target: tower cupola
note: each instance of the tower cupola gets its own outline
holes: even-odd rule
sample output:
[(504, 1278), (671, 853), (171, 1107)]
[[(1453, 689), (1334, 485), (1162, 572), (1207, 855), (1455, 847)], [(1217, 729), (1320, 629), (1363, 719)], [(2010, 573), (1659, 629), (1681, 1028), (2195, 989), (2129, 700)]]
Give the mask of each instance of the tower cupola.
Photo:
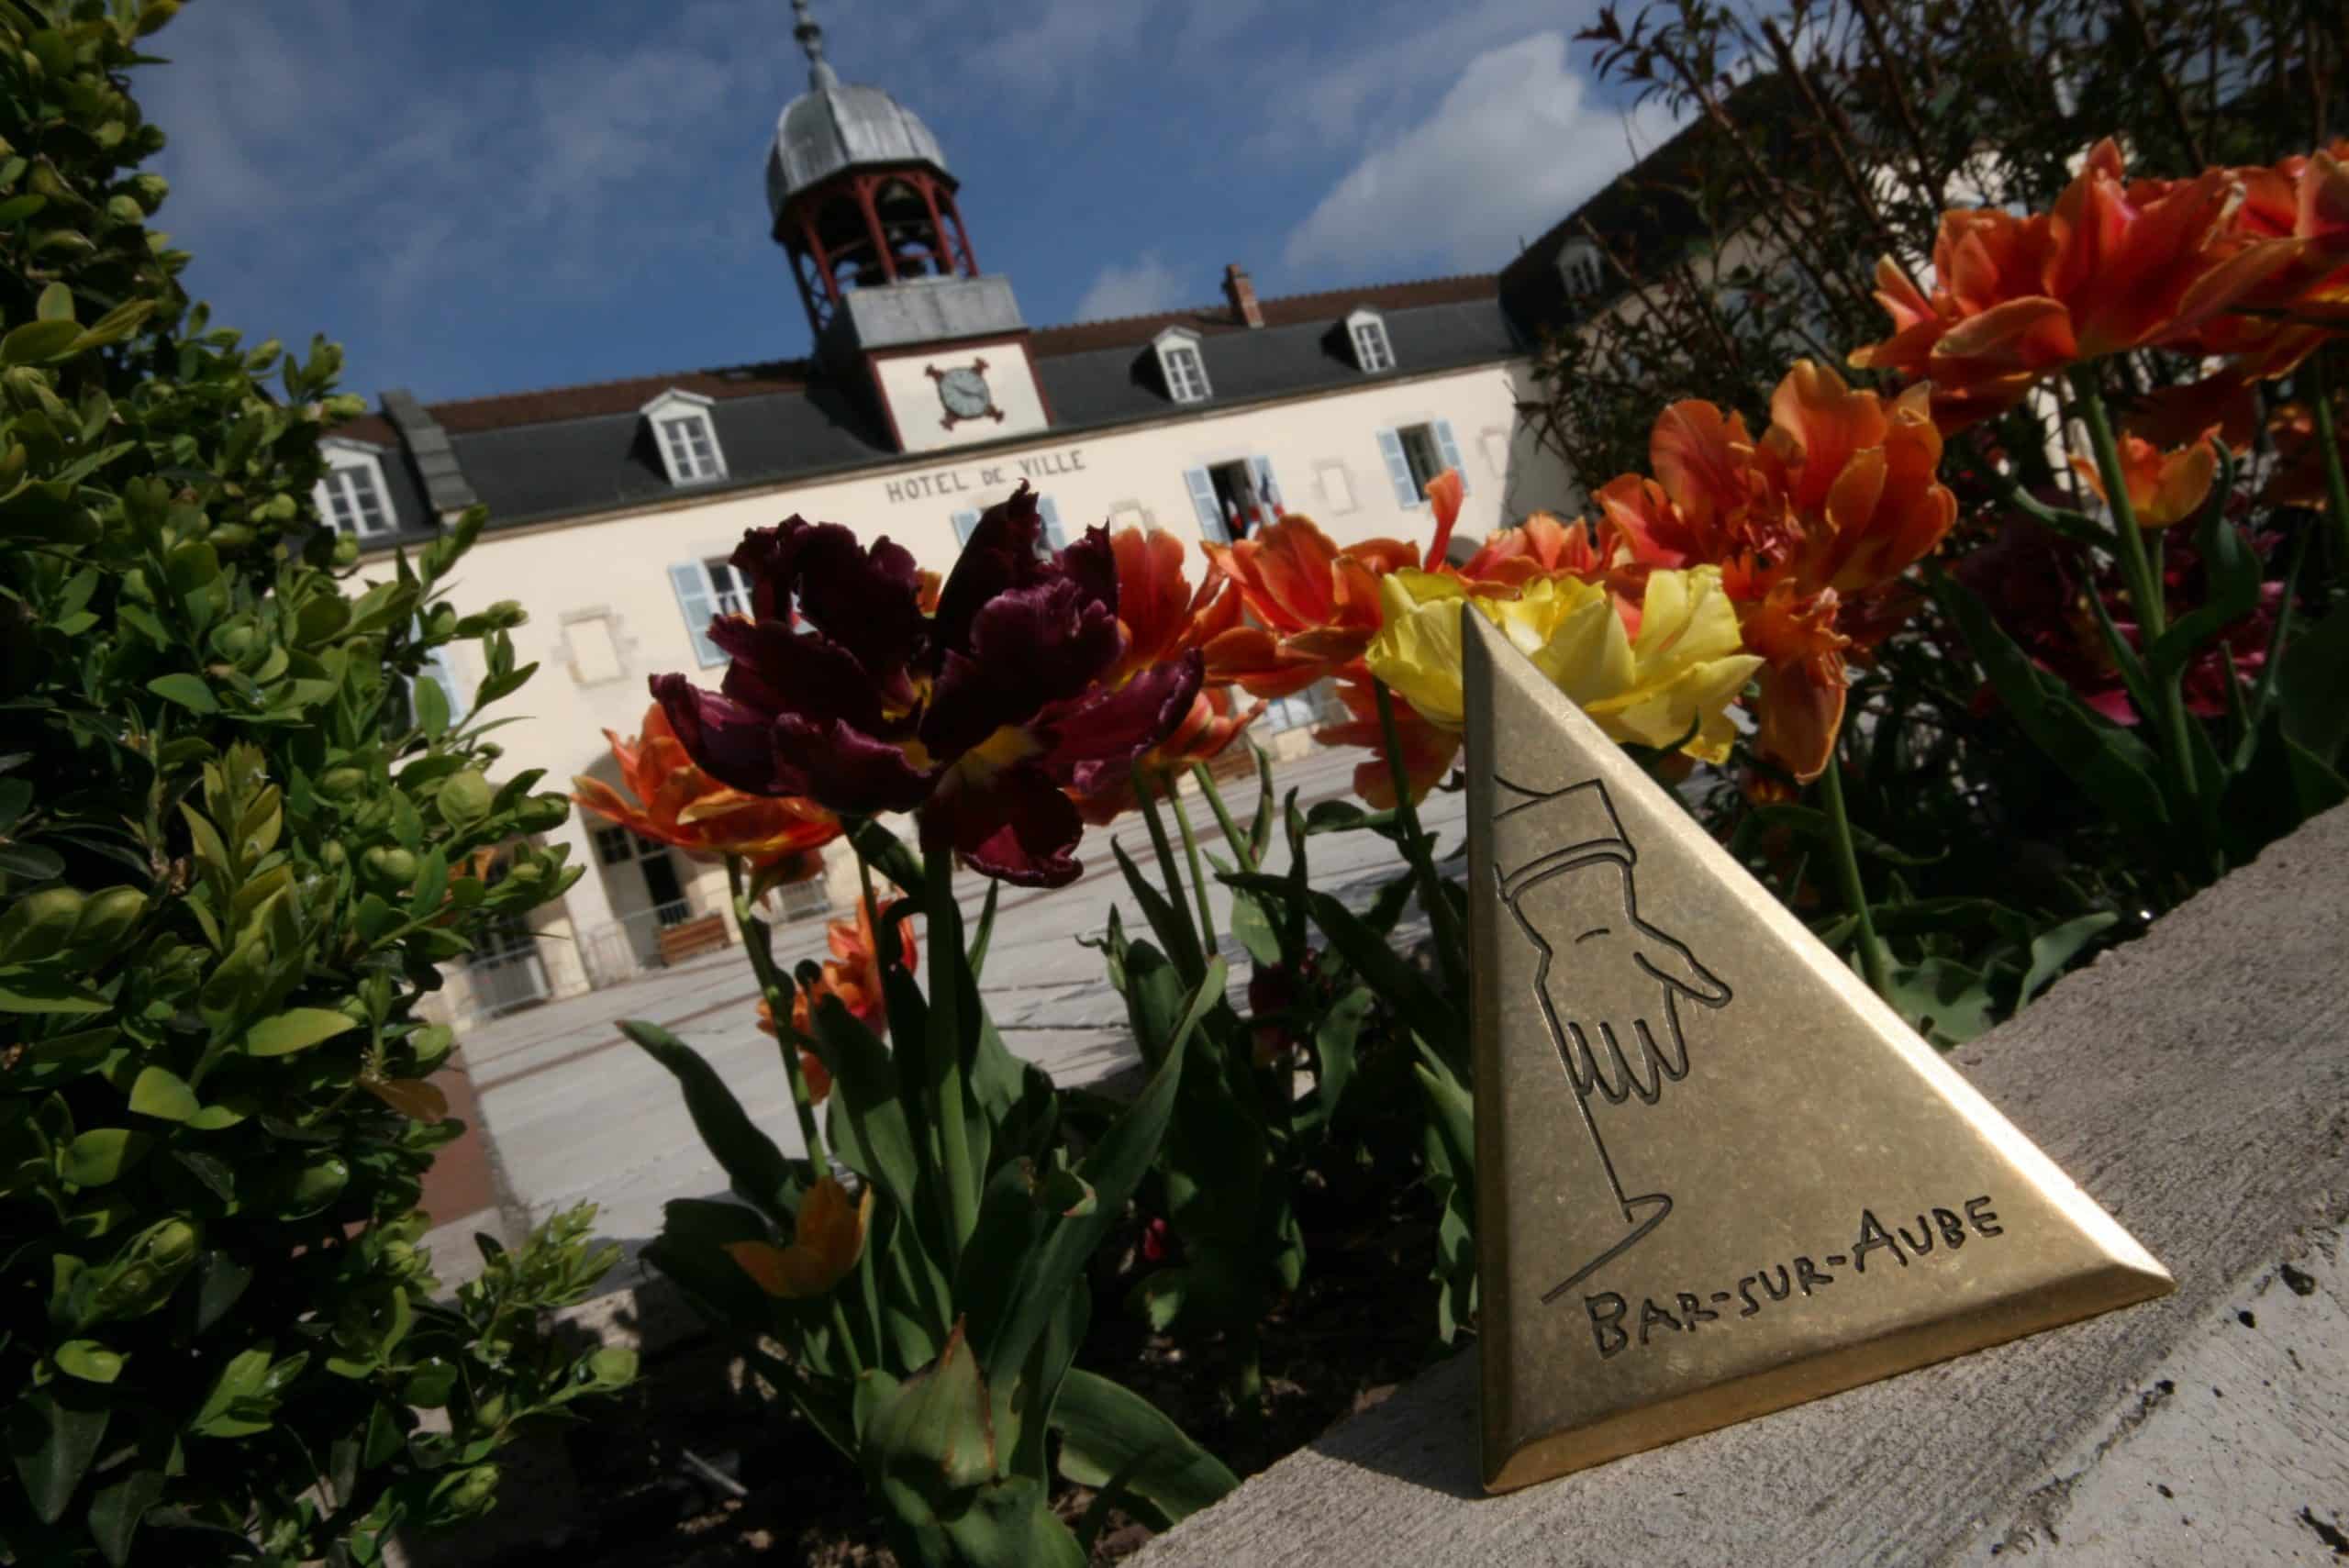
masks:
[(851, 292), (928, 279), (980, 277), (975, 258), (955, 199), (958, 185), (936, 138), (920, 117), (880, 88), (842, 83), (823, 54), (822, 31), (805, 0), (794, 0), (795, 34), (809, 62), (809, 89), (785, 106), (768, 160), (766, 180), (774, 237), (787, 251), (810, 323), (820, 343), (827, 336)]

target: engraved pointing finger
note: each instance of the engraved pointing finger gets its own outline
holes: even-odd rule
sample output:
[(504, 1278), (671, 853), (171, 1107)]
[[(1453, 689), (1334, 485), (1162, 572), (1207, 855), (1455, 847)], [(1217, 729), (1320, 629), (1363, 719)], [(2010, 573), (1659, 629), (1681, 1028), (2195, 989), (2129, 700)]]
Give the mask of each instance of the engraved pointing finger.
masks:
[(1720, 1007), (1731, 998), (1729, 987), (1697, 961), (1686, 944), (1642, 923), (1640, 930), (1643, 940), (1636, 956), (1636, 962), (1655, 979), (1708, 1007)]

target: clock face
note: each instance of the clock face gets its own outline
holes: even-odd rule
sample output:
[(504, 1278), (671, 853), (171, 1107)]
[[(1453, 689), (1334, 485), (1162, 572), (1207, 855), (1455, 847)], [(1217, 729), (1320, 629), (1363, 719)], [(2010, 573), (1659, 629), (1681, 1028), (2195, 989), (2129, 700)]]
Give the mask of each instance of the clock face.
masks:
[(993, 398), (983, 373), (974, 367), (961, 367), (947, 372), (938, 379), (938, 389), (944, 406), (950, 414), (962, 418), (975, 417), (991, 411)]

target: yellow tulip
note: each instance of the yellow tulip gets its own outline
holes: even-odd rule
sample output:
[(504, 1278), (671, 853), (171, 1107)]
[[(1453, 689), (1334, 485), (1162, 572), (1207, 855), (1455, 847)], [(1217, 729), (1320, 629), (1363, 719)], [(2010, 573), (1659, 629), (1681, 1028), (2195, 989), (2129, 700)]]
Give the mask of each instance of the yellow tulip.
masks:
[(762, 1240), (728, 1243), (727, 1251), (767, 1295), (801, 1300), (826, 1294), (856, 1265), (863, 1251), (873, 1199), (870, 1186), (852, 1208), (843, 1186), (829, 1175), (818, 1181), (802, 1197), (797, 1210), (795, 1240), (781, 1249)]
[(1725, 710), (1763, 661), (1743, 651), (1735, 610), (1723, 591), (1718, 567), (1651, 573), (1636, 639), (1628, 633), (1606, 588), (1564, 575), (1537, 579), (1513, 599), (1470, 593), (1470, 585), (1448, 575), (1398, 570), (1381, 581), (1385, 626), (1365, 654), (1369, 668), (1431, 723), (1456, 729), (1463, 722), (1460, 615), (1463, 604), (1473, 605), (1613, 740), (1670, 748), (1696, 731), (1684, 749), (1707, 762), (1726, 760), (1734, 731)]

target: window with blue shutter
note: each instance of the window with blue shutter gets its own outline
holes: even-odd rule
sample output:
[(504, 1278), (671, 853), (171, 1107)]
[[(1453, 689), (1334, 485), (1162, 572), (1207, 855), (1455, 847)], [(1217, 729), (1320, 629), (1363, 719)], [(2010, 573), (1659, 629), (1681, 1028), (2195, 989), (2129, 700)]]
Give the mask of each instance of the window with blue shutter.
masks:
[(673, 564), (667, 570), (692, 640), (694, 651), (699, 664), (705, 668), (726, 662), (727, 655), (707, 636), (707, 628), (718, 608), (718, 596), (704, 563), (699, 561)]
[(1044, 548), (1055, 551), (1066, 549), (1066, 542), (1056, 504), (1052, 497), (1046, 495), (1038, 495), (1037, 502), (1041, 527), (1041, 542)]
[(1431, 422), (1431, 427), (1436, 443), (1442, 453), (1444, 465), (1460, 473), (1463, 495), (1466, 495), (1470, 488), (1466, 469), (1452, 428), (1447, 420), (1438, 419)]
[(447, 700), (450, 721), (452, 725), (462, 723), (466, 715), (468, 692), (459, 681), (448, 647), (444, 645), (431, 650), (422, 669), (422, 674), (440, 686)]
[(1376, 432), (1378, 443), (1397, 506), (1408, 508), (1417, 506), (1422, 495), (1403, 445), (1400, 432), (1393, 429), (1382, 429)]
[(1229, 544), (1230, 538), (1208, 469), (1203, 466), (1186, 470), (1184, 477), (1203, 538), (1211, 542)]
[(952, 514), (952, 524), (959, 545), (967, 544), (979, 521), (981, 514), (977, 509), (957, 510)]

